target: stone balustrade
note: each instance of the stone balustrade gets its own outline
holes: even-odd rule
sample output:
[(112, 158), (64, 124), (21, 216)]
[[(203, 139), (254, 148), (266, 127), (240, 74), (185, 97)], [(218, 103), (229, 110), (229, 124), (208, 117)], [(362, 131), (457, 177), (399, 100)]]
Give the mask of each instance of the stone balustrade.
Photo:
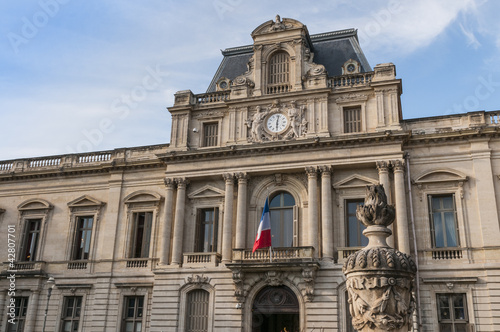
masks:
[(215, 252), (198, 252), (194, 253), (183, 253), (183, 267), (208, 266), (218, 266), (221, 260), (221, 255)]
[(27, 172), (33, 174), (39, 171), (56, 171), (85, 168), (97, 166), (106, 166), (115, 165), (147, 160), (153, 161), (158, 161), (156, 154), (165, 152), (169, 145), (166, 144), (144, 147), (138, 147), (105, 151), (87, 153), (71, 154), (23, 159), (0, 161), (0, 176), (3, 174), (17, 174)]
[(272, 248), (271, 253), (273, 257), (270, 257), (270, 249), (259, 249), (254, 252), (250, 249), (233, 249), (233, 262), (251, 263), (258, 262), (268, 262), (272, 260), (274, 262), (286, 262), (293, 261), (312, 260), (314, 257), (314, 247), (288, 247), (286, 248)]
[(196, 104), (209, 104), (218, 103), (222, 102), (227, 101), (230, 99), (230, 91), (218, 91), (220, 92), (216, 92), (200, 94), (195, 95), (195, 98)]
[(373, 78), (374, 72), (365, 72), (367, 73), (350, 74), (346, 75), (342, 75), (333, 77), (328, 80), (328, 86), (334, 89), (345, 88), (350, 88), (364, 86), (369, 86)]

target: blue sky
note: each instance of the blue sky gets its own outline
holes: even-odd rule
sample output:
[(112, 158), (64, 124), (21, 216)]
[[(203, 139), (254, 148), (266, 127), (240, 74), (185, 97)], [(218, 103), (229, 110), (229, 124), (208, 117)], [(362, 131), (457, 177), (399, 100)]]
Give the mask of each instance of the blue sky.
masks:
[(148, 1), (40, 0), (34, 1), (1, 2), (0, 10), (0, 160), (81, 152), (164, 143), (170, 141), (170, 116), (165, 107), (173, 105), (173, 95), (176, 91), (189, 89), (196, 93), (204, 93), (222, 58), (219, 50), (252, 43), (250, 32), (263, 22), (274, 18), (276, 14), (296, 19), (307, 25), (310, 34), (349, 28), (358, 28), (361, 46), (371, 66), (392, 61), (396, 65), (398, 77), (403, 80), (402, 108), (404, 118), (426, 117), (480, 110), (500, 110), (500, 3), (481, 0), (369, 0), (307, 1), (303, 0), (269, 1), (218, 0), (194, 1), (152, 0)]

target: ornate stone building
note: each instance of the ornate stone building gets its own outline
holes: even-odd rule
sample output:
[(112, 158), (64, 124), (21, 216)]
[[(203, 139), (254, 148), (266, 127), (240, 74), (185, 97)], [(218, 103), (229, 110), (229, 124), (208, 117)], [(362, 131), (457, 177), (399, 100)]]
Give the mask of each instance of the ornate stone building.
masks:
[[(0, 285), (1, 331), (42, 331), (45, 309), (47, 331), (256, 331), (351, 331), (342, 264), (347, 256), (367, 243), (354, 210), (362, 202), (367, 185), (382, 183), (397, 214), (388, 243), (413, 257), (419, 266), (415, 294), (418, 307), (414, 320), (419, 331), (499, 331), (500, 322), (500, 275), (499, 184), (500, 165), (499, 112), (480, 112), (404, 120), (400, 100), (402, 85), (391, 62), (370, 67), (358, 43), (356, 29), (310, 35), (305, 25), (295, 20), (276, 17), (252, 31), (253, 45), (224, 49), (222, 62), (205, 94), (194, 94), (188, 90), (176, 92), (174, 105), (168, 109), (172, 116), (171, 144), (119, 149), (111, 151), (0, 161), (0, 255), (2, 263)], [(251, 251), (266, 198), (270, 204), (273, 250)], [(56, 284), (48, 301), (47, 276), (53, 276)], [(7, 322), (14, 315), (17, 325)]]

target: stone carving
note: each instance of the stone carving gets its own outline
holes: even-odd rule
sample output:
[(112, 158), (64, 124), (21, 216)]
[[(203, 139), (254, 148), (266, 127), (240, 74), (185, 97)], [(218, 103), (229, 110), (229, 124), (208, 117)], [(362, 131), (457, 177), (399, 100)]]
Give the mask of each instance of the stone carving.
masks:
[(290, 124), (291, 130), (288, 136), (291, 138), (297, 138), (302, 136), (307, 133), (307, 121), (305, 118), (305, 106), (301, 106), (301, 109), (297, 108), (295, 102), (291, 102), (291, 104), (287, 111), (290, 120)]
[(365, 226), (379, 225), (388, 226), (394, 221), (395, 215), (395, 211), (394, 207), (387, 204), (387, 198), (384, 190), (382, 186), (372, 185), (367, 187), (367, 192), (364, 205), (357, 207), (356, 216)]
[(278, 31), (284, 30), (288, 28), (290, 28), (293, 26), (290, 24), (285, 24), (281, 19), (279, 15), (276, 15), (275, 20), (271, 25), (269, 28), (269, 32)]
[(259, 106), (257, 106), (254, 114), (252, 118), (247, 120), (246, 123), (247, 126), (250, 127), (251, 136), (250, 140), (253, 142), (262, 142), (264, 138), (264, 119), (266, 118), (268, 111), (264, 110)]
[(394, 207), (387, 204), (387, 198), (382, 185), (372, 185), (367, 187), (367, 192), (364, 205), (357, 208), (356, 216), (368, 227), (363, 232), (369, 239), (368, 246), (350, 255), (343, 266), (343, 271), (347, 279), (346, 284), (349, 298), (348, 302), (354, 328), (361, 332), (376, 331), (408, 331), (411, 321), (415, 301), (412, 295), (414, 278), (417, 267), (412, 258), (408, 255), (389, 247), (385, 240), (392, 232), (386, 227), (394, 222), (395, 212)]
[(306, 60), (304, 63), (306, 75), (303, 79), (304, 80), (308, 77), (312, 77), (316, 76), (325, 75), (326, 74), (326, 70), (324, 66), (320, 64), (317, 64), (313, 62), (314, 54), (307, 47), (304, 52), (304, 59)]
[(283, 273), (275, 271), (269, 271), (265, 273), (265, 282), (270, 286), (281, 286), (283, 283)]
[(209, 282), (209, 278), (207, 277), (202, 276), (198, 275), (192, 275), (194, 276), (187, 277), (187, 283), (199, 285), (204, 284)]
[[(293, 139), (305, 136), (307, 132), (308, 121), (306, 120), (305, 111), (306, 110), (305, 106), (298, 106), (295, 101), (290, 102), (289, 106), (285, 104), (280, 104), (278, 100), (274, 100), (268, 107), (257, 106), (252, 116), (246, 120), (245, 125), (250, 128), (250, 134), (248, 138), (248, 142), (257, 142), (274, 141), (284, 139)], [(273, 133), (267, 130), (265, 122), (268, 117), (276, 113), (286, 114), (289, 122), (285, 130), (279, 133)]]

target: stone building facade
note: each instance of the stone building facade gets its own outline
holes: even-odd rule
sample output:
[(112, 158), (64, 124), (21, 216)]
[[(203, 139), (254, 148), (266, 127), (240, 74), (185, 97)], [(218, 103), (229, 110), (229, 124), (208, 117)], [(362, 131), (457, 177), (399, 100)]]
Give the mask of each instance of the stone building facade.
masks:
[[(500, 327), (500, 163), (499, 112), (480, 112), (404, 120), (400, 99), (403, 87), (392, 62), (370, 67), (360, 47), (355, 29), (310, 35), (306, 26), (296, 20), (276, 17), (252, 31), (253, 45), (223, 50), (223, 59), (206, 93), (194, 94), (189, 90), (176, 92), (172, 108), (172, 136), (169, 144), (0, 162), (0, 226), (1, 232), (0, 331), (41, 331), (47, 307), (47, 331), (285, 331), (351, 331), (342, 266), (346, 256), (367, 243), (353, 211), (362, 202), (367, 185), (382, 183), (397, 213), (389, 243), (413, 257), (419, 265), (415, 295), (418, 306), (414, 324), (417, 331), (498, 331)], [(273, 248), (251, 251), (266, 198), (270, 204)], [(47, 276), (54, 276), (56, 284), (47, 303)], [(17, 327), (7, 321), (14, 302)], [(8, 288), (15, 275), (15, 295)]]

